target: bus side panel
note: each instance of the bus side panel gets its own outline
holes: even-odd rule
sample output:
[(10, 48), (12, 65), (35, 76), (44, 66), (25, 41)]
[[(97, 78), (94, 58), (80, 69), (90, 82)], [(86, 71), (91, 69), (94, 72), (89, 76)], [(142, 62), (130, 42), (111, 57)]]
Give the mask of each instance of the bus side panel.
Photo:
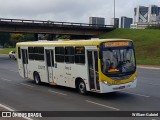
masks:
[(60, 63), (56, 63), (55, 62), (56, 66), (54, 69), (54, 82), (58, 85), (65, 86), (73, 88), (75, 88), (75, 82), (76, 78), (81, 78), (85, 82), (87, 90), (89, 90), (88, 79), (88, 75), (87, 66), (84, 64), (76, 64)]
[(75, 82), (76, 78), (80, 78), (85, 82), (87, 91), (89, 90), (88, 77), (88, 73), (87, 64), (75, 64), (71, 65), (71, 71), (67, 71), (69, 72), (68, 76), (69, 80), (69, 87), (75, 88)]
[(29, 74), (28, 73), (28, 78), (33, 79), (34, 79), (33, 76), (34, 72), (38, 72), (41, 80), (41, 82), (45, 82), (48, 83), (48, 80), (46, 72), (46, 68), (45, 61), (41, 61), (29, 60), (28, 68)]
[(53, 68), (54, 72), (54, 76), (53, 79), (54, 77), (54, 82), (58, 85), (65, 86), (69, 86), (68, 80), (66, 76), (66, 71), (64, 70), (68, 68), (65, 68), (65, 63), (55, 63), (56, 65), (54, 69)]

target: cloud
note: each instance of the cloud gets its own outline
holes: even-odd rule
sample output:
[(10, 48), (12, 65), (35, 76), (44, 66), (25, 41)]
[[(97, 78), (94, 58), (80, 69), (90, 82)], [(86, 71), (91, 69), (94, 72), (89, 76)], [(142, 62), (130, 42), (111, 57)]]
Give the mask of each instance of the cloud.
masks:
[[(107, 24), (111, 23), (110, 22), (110, 19), (113, 18), (113, 0), (0, 0), (0, 17), (3, 18), (11, 18), (28, 19), (49, 20), (58, 21), (79, 22), (83, 22), (87, 23), (89, 21), (89, 17), (92, 16), (102, 17), (106, 18)], [(133, 17), (133, 8), (139, 5), (159, 4), (158, 2), (160, 1), (156, 0), (116, 0), (116, 17), (126, 16)]]

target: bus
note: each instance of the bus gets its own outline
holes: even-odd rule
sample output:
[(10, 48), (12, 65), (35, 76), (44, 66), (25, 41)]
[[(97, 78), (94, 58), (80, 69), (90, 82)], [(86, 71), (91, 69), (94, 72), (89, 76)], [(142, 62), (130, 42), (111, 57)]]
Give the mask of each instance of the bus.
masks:
[(18, 69), (21, 77), (29, 79), (34, 80), (36, 84), (41, 84), (42, 82), (51, 84), (52, 85), (67, 86), (65, 87), (76, 88), (80, 94), (86, 94), (86, 92), (107, 93), (127, 89), (136, 87), (137, 80), (135, 52), (134, 48), (133, 41), (128, 39), (100, 39), (98, 40), (81, 40), (59, 41), (41, 41), (25, 42), (21, 42), (16, 44), (17, 53)]

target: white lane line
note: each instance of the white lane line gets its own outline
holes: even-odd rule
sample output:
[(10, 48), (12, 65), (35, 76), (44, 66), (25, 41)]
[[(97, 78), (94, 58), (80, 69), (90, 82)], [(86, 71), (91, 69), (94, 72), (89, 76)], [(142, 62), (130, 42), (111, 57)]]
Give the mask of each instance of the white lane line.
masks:
[(62, 95), (66, 96), (68, 94), (66, 94), (59, 92), (51, 90), (48, 90), (49, 92)]
[(84, 100), (89, 103), (90, 103), (104, 107), (115, 110), (119, 111), (120, 109), (113, 107), (105, 105), (95, 102), (88, 100)]
[(5, 81), (11, 82), (13, 80), (11, 80), (4, 78), (0, 78), (1, 79)]
[(12, 70), (8, 70), (12, 72), (18, 73), (18, 71)]
[(138, 68), (149, 69), (160, 70), (160, 68), (152, 67), (146, 67), (138, 66)]
[[(12, 109), (6, 106), (7, 105), (0, 104), (0, 108), (1, 107), (9, 111), (13, 112), (16, 111)], [(21, 117), (27, 120), (33, 120), (33, 119), (26, 117)]]
[(155, 86), (160, 86), (160, 84), (159, 84), (147, 83), (147, 84)]
[(6, 106), (7, 105), (0, 104), (0, 108), (1, 107), (10, 111), (14, 111), (14, 110)]
[(133, 93), (121, 91), (121, 92), (129, 94), (135, 95), (148, 98), (151, 97), (146, 95), (141, 94)]
[(32, 87), (33, 89), (34, 86), (28, 84), (22, 83), (19, 84), (21, 85), (29, 87)]

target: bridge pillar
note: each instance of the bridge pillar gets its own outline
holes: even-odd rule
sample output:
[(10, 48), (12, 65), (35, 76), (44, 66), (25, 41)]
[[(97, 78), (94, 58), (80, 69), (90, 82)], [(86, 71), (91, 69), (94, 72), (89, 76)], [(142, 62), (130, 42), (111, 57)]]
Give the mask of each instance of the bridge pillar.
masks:
[(38, 33), (34, 33), (34, 37), (37, 42), (38, 40)]

